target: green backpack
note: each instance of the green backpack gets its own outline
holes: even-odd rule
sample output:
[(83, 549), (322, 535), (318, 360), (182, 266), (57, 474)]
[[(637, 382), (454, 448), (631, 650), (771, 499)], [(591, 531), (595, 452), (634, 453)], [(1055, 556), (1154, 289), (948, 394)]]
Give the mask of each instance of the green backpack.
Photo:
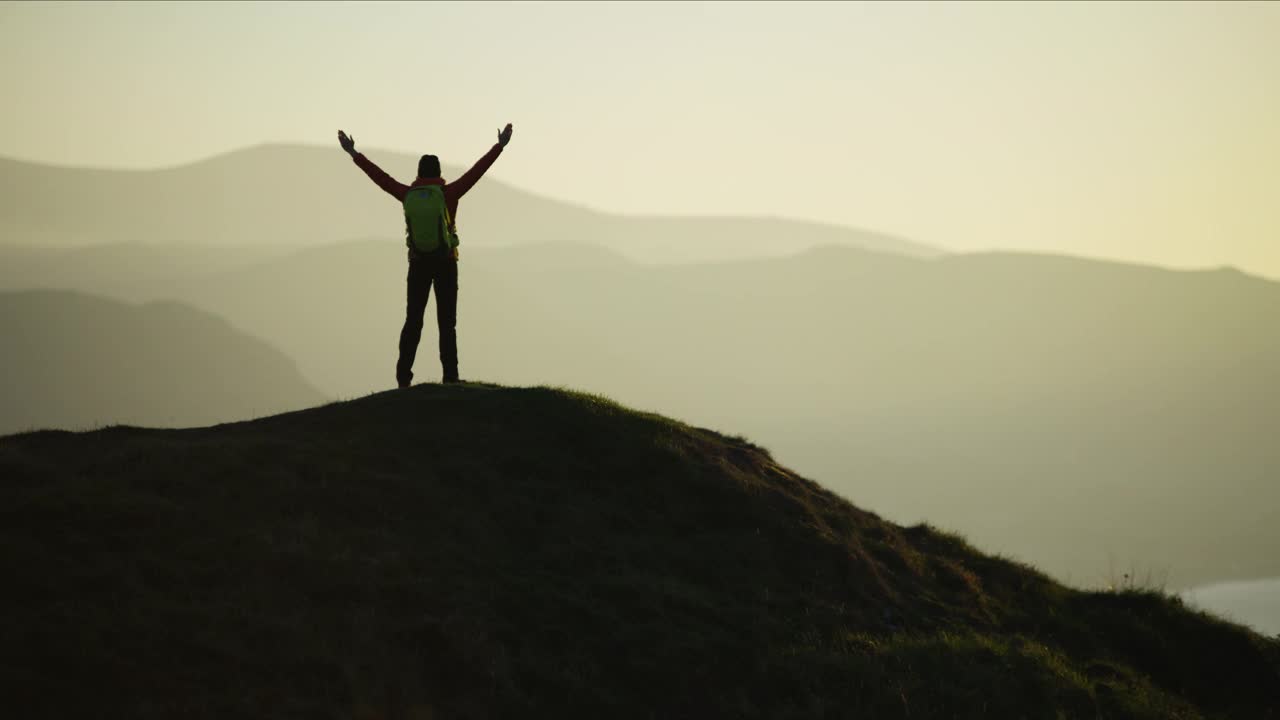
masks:
[(460, 244), (451, 220), (442, 185), (427, 185), (410, 188), (403, 202), (406, 224), (406, 243), (409, 248), (421, 254), (434, 253), (442, 247), (450, 249), (455, 248)]

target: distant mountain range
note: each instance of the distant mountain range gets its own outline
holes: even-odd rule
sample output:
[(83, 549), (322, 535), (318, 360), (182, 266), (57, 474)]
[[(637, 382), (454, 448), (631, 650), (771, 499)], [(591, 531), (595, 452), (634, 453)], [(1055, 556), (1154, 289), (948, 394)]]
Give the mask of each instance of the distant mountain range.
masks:
[(292, 360), (267, 345), (232, 329), (222, 319), (176, 302), (159, 302), (136, 306), (72, 291), (0, 292), (0, 366), (0, 434), (46, 428), (87, 429), (114, 424), (173, 426), (205, 425), (312, 406), (326, 398), (301, 378)]
[[(642, 267), (600, 248), (546, 246), (468, 251), (461, 264), (460, 338), (463, 376), (517, 384), (550, 383), (608, 393), (636, 406), (683, 415), (708, 426), (739, 429), (838, 491), (901, 522), (925, 520), (961, 529), (982, 546), (1024, 557), (1071, 581), (1089, 585), (1126, 570), (1167, 574), (1175, 585), (1280, 574), (1280, 563), (1265, 548), (1280, 544), (1280, 491), (1269, 481), (1280, 460), (1274, 432), (1280, 427), (1280, 342), (1272, 323), (1280, 314), (1280, 285), (1230, 270), (1183, 272), (1049, 256), (994, 254), (923, 259), (844, 248), (820, 249), (789, 258), (674, 267)], [(295, 358), (304, 376), (331, 397), (354, 397), (391, 385), (397, 333), (403, 317), (403, 251), (391, 240), (329, 245), (236, 267), (214, 262), (204, 271), (174, 269), (169, 248), (101, 248), (92, 255), (68, 253), (47, 279), (32, 269), (27, 284), (55, 282), (136, 300), (170, 296), (217, 313)], [(421, 380), (437, 376), (431, 307), (417, 367)], [(144, 269), (153, 249), (167, 269), (150, 285)]]
[[(309, 247), (369, 237), (403, 239), (403, 220), (396, 201), (375, 187), (340, 149), (300, 145), (261, 145), (177, 167), (146, 171), (68, 168), (0, 158), (0, 244), (54, 247), (112, 243), (145, 243), (183, 246)], [(830, 243), (921, 256), (937, 255), (939, 250), (886, 234), (810, 222), (772, 218), (708, 217), (636, 217), (600, 212), (516, 189), (488, 176), (461, 201), (458, 226), (465, 247), (559, 243), (588, 243), (610, 248), (632, 259), (660, 263), (722, 260), (783, 255)], [(408, 184), (416, 173), (417, 156), (368, 149), (365, 153), (393, 176)], [(474, 158), (450, 158), (461, 162), (445, 167), (446, 178), (457, 177)]]
[[(1272, 481), (1279, 464), (1280, 284), (1231, 270), (1179, 271), (1055, 256), (1005, 253), (942, 255), (885, 237), (773, 220), (658, 220), (607, 215), (536, 197), (486, 179), (464, 203), (459, 336), (463, 376), (514, 384), (557, 384), (606, 393), (629, 404), (747, 433), (794, 466), (861, 504), (902, 522), (925, 520), (962, 530), (981, 546), (1027, 559), (1070, 581), (1090, 585), (1129, 570), (1168, 575), (1173, 585), (1280, 575), (1280, 560), (1262, 549), (1280, 545), (1280, 490)], [(0, 196), (0, 221), (11, 235), (0, 246), (0, 289), (64, 288), (134, 302), (173, 300), (220, 315), (238, 331), (279, 349), (295, 361), (302, 377), (329, 397), (350, 398), (390, 386), (403, 307), (405, 263), (397, 208), (335, 149), (265, 146), (171, 170), (138, 172), (64, 170), (6, 163), (0, 175), (14, 192)], [(419, 379), (435, 378), (433, 309), (429, 307), (417, 370)], [(131, 242), (58, 249), (37, 246), (41, 240), (108, 238), (113, 227)], [(101, 191), (71, 205), (55, 203), (56, 187), (72, 181)], [(371, 154), (395, 175), (412, 172), (413, 157)], [(160, 230), (141, 233), (139, 216)], [(678, 252), (661, 244), (682, 237)]]

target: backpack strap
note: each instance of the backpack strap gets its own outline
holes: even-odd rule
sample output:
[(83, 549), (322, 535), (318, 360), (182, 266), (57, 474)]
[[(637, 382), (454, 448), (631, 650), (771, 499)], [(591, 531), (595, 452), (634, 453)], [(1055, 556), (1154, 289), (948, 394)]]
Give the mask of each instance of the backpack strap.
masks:
[(447, 193), (445, 190), (445, 186), (441, 185), (441, 190), (443, 198), (444, 210), (444, 217), (446, 229), (448, 232), (457, 234), (448, 206), (447, 197)]

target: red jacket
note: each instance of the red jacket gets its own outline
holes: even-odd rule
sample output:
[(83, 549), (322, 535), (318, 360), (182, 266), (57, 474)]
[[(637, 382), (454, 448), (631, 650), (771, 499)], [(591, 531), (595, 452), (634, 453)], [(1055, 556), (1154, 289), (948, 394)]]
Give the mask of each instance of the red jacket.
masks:
[(458, 201), (481, 177), (499, 156), (503, 149), (501, 143), (497, 143), (466, 172), (454, 182), (447, 183), (441, 178), (417, 178), (408, 186), (399, 183), (361, 153), (353, 153), (352, 157), (356, 165), (362, 169), (378, 186), (402, 203), (409, 188), (425, 185), (443, 185), (446, 203), (455, 227), (457, 222)]

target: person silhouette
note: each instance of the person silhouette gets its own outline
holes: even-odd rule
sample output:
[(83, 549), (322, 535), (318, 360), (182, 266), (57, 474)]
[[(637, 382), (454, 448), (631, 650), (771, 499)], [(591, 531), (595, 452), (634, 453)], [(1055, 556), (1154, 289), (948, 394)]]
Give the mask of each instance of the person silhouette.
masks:
[(405, 212), (408, 259), (406, 317), (400, 334), (396, 376), (398, 388), (407, 388), (413, 380), (412, 370), (421, 334), (424, 314), (432, 285), (436, 287), (437, 303), (436, 312), (443, 383), (459, 383), (456, 331), (458, 276), (458, 237), (456, 231), (458, 200), (471, 189), (498, 157), (511, 139), (513, 126), (509, 123), (498, 134), (498, 142), (465, 173), (452, 183), (442, 179), (439, 159), (434, 155), (422, 155), (418, 164), (417, 177), (409, 186), (399, 183), (361, 153), (355, 150), (354, 138), (338, 130), (339, 144), (374, 183), (401, 203)]

